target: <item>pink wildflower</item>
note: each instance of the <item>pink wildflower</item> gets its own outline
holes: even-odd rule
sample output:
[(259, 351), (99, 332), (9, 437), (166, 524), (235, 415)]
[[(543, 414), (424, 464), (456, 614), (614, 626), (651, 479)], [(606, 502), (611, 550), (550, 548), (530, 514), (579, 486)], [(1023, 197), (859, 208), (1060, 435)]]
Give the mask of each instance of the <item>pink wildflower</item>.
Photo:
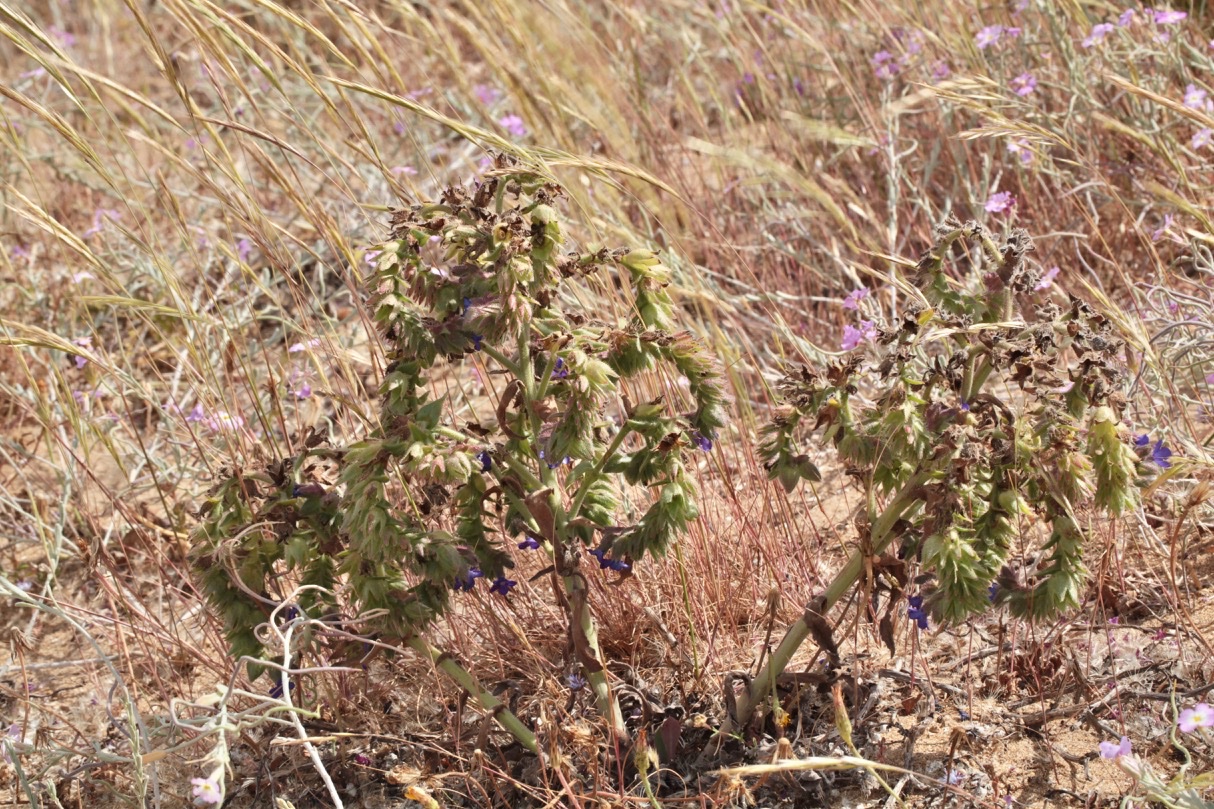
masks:
[(1090, 48), (1103, 41), (1106, 35), (1114, 30), (1115, 26), (1109, 23), (1100, 23), (1093, 26), (1088, 36), (1081, 43), (1083, 48)]
[(846, 296), (842, 304), (845, 309), (858, 310), (859, 302), (865, 298), (870, 294), (870, 290), (865, 287), (861, 287), (854, 290)]
[(485, 106), (489, 106), (497, 102), (502, 96), (501, 91), (491, 85), (485, 84), (477, 84), (474, 88), (475, 95), (480, 103)]
[(95, 211), (93, 217), (91, 226), (82, 234), (82, 238), (88, 239), (102, 231), (106, 220), (115, 221), (120, 218), (121, 214), (118, 210), (101, 208)]
[(1034, 291), (1044, 291), (1050, 288), (1060, 272), (1059, 266), (1054, 266), (1045, 272), (1041, 277), (1039, 281), (1034, 287)]
[(1174, 216), (1170, 214), (1166, 214), (1162, 224), (1160, 227), (1153, 231), (1151, 235), (1152, 241), (1158, 241), (1166, 235), (1170, 235), (1170, 231)]
[(321, 342), (320, 338), (312, 338), (305, 342), (298, 342), (291, 345), (288, 349), (288, 353), (296, 353), (304, 351), (309, 348), (313, 348), (319, 346)]
[(1208, 99), (1206, 90), (1190, 83), (1186, 88), (1183, 102), (1185, 107), (1209, 111), (1214, 109), (1214, 104)]
[(193, 787), (193, 796), (196, 803), (217, 805), (223, 803), (224, 795), (223, 787), (221, 783), (222, 769), (218, 769), (207, 778), (192, 778), (191, 783)]
[(849, 351), (857, 347), (860, 343), (872, 341), (877, 337), (879, 333), (872, 321), (861, 321), (858, 328), (847, 325), (844, 328), (842, 344), (842, 350)]
[(1004, 32), (1003, 26), (999, 25), (992, 25), (982, 28), (975, 37), (975, 44), (980, 49), (984, 49), (998, 43)]
[(527, 134), (527, 129), (521, 117), (513, 115), (507, 115), (499, 119), (498, 122), (507, 132), (516, 137), (522, 137)]
[(1008, 142), (1006, 148), (1008, 153), (1019, 158), (1021, 165), (1026, 166), (1034, 162), (1035, 156), (1027, 140), (1023, 138), (1019, 138)]
[(1034, 92), (1038, 83), (1036, 78), (1029, 73), (1025, 72), (1012, 79), (1010, 83), (1011, 89), (1018, 95), (1022, 97), (1026, 96)]
[(1153, 21), (1158, 25), (1167, 25), (1178, 24), (1188, 17), (1187, 12), (1171, 10), (1153, 10)]
[(1011, 192), (1004, 191), (992, 194), (985, 203), (984, 209), (990, 213), (1004, 213), (1013, 208), (1016, 204), (1015, 198)]
[(1128, 9), (1121, 14), (1118, 19), (1118, 26), (1125, 27), (1133, 23), (1135, 19), (1135, 11), (1132, 9)]
[(1119, 743), (1107, 742), (1107, 741), (1099, 743), (1100, 755), (1102, 759), (1114, 760), (1131, 754), (1131, 743), (1127, 736), (1122, 736)]
[(238, 258), (241, 263), (247, 264), (252, 253), (253, 249), (253, 243), (247, 238), (242, 238), (237, 242), (236, 249)]
[(1193, 149), (1200, 149), (1214, 142), (1214, 131), (1210, 128), (1206, 127), (1198, 130), (1193, 136), (1190, 144)]
[[(74, 345), (78, 346), (82, 348), (91, 350), (92, 346), (91, 341), (91, 337), (87, 336), (72, 341)], [(87, 364), (87, 360), (83, 357), (75, 354), (74, 359), (75, 365), (77, 369), (83, 369)]]
[(895, 56), (886, 50), (881, 50), (872, 57), (871, 61), (874, 66), (874, 73), (878, 79), (889, 80), (895, 77), (898, 73), (900, 69), (899, 65)]
[(1178, 728), (1185, 733), (1192, 733), (1198, 728), (1205, 728), (1214, 726), (1214, 711), (1208, 703), (1200, 702), (1192, 707), (1182, 711), (1178, 721)]

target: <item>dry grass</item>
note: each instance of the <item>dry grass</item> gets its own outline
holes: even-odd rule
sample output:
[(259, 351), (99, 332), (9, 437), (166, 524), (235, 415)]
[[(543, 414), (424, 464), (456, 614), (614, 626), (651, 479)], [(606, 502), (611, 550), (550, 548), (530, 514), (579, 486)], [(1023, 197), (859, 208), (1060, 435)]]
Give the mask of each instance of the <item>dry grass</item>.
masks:
[[(1141, 617), (1176, 641), (1171, 677), (1209, 678), (1204, 513), (1181, 510), (1208, 466), (1214, 230), (1211, 149), (1190, 143), (1214, 112), (1184, 103), (1186, 86), (1209, 87), (1211, 11), (1199, 1), (1182, 24), (1119, 27), (1089, 49), (1080, 40), (1124, 9), (1034, 2), (1022, 12), (952, 3), (490, 1), (474, 3), (81, 0), (0, 6), (0, 273), (0, 425), (0, 583), (9, 660), (0, 665), (0, 726), (15, 725), (16, 766), (0, 762), (0, 793), (17, 806), (183, 805), (213, 739), (168, 720), (170, 699), (197, 699), (234, 675), (218, 627), (207, 616), (185, 560), (195, 507), (222, 468), (255, 468), (288, 453), (313, 424), (349, 438), (366, 429), (381, 357), (358, 288), (366, 250), (385, 234), (386, 206), (424, 198), (476, 174), (487, 149), (503, 150), (561, 180), (578, 243), (656, 245), (674, 268), (687, 325), (708, 338), (728, 364), (737, 424), (701, 466), (705, 516), (674, 558), (614, 587), (597, 578), (592, 596), (606, 654), (629, 667), (628, 677), (718, 724), (724, 672), (750, 668), (842, 560), (858, 496), (839, 475), (789, 498), (767, 482), (755, 456), (755, 431), (781, 363), (836, 352), (846, 292), (866, 284), (885, 313), (898, 305), (891, 277), (929, 243), (931, 227), (948, 214), (1027, 227), (1042, 267), (1061, 266), (1060, 289), (1096, 299), (1131, 344), (1128, 418), (1185, 457), (1155, 488), (1146, 513), (1100, 530), (1089, 609), (1051, 627), (983, 626), (900, 643), (900, 663), (845, 617), (856, 693), (883, 682), (916, 717), (912, 686), (874, 677), (878, 668), (911, 668), (964, 689), (956, 703), (993, 726), (1007, 703), (1072, 690), (1049, 644), (1088, 643), (1075, 669), (1099, 681), (1110, 658), (1108, 616)], [(253, 724), (232, 733), (231, 806), (331, 805), (317, 771), (327, 768), (347, 805), (397, 805), (429, 793), (446, 806), (627, 806), (645, 801), (634, 778), (622, 778), (591, 710), (563, 685), (564, 615), (541, 586), (523, 584), (508, 603), (475, 591), (436, 635), (487, 682), (509, 682), (554, 753), (543, 765), (473, 750), (480, 722), (471, 705), (457, 734), (459, 690), (407, 651), (351, 672), (314, 672), (302, 698), (319, 711), (306, 728), (324, 767), (314, 767), (290, 728)], [(954, 800), (1035, 804), (1057, 788), (1083, 795), (1097, 788), (1056, 752), (1077, 731), (1063, 720), (1034, 730), (1020, 748), (974, 739), (911, 756), (915, 738), (873, 731), (864, 750), (935, 778), (962, 753), (997, 783)], [(664, 805), (728, 806), (760, 783), (772, 805), (814, 805), (873, 787), (861, 777), (706, 775), (721, 763), (771, 761), (774, 750), (733, 740), (718, 759), (669, 779)], [(798, 712), (798, 744), (833, 753), (829, 703)], [(972, 653), (994, 636), (1004, 670), (935, 668), (931, 662)], [(1107, 732), (1143, 726), (1125, 712), (1069, 749), (1082, 756)], [(1024, 30), (982, 50), (973, 35), (993, 23)], [(983, 204), (997, 190), (1015, 194), (1014, 215), (985, 214)], [(587, 291), (595, 306), (621, 313), (625, 303), (607, 286)], [(874, 54), (907, 59), (893, 79), (876, 75)], [(482, 394), (477, 378), (449, 379), (470, 404)], [(1011, 80), (1030, 71), (1036, 91), (1018, 97)], [(687, 730), (685, 740), (713, 752), (707, 731)], [(941, 795), (924, 785), (912, 802)], [(935, 725), (937, 743), (957, 721)]]

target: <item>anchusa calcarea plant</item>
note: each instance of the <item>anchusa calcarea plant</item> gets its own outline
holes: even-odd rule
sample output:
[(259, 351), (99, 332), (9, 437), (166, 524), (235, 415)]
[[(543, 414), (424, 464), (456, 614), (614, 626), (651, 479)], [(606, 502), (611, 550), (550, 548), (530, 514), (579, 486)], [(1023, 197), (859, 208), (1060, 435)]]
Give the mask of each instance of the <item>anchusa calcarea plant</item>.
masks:
[[(367, 282), (371, 307), (388, 355), (377, 427), (369, 437), (339, 450), (319, 445), (276, 465), (256, 480), (237, 475), (218, 489), (199, 537), (204, 581), (211, 600), (224, 614), (233, 653), (255, 655), (261, 650), (254, 630), (273, 607), (275, 579), (284, 573), (330, 592), (328, 603), (302, 603), (306, 612), (357, 616), (359, 631), (389, 638), (414, 638), (449, 609), (453, 592), (473, 589), (481, 578), (495, 595), (508, 597), (516, 583), (509, 575), (518, 554), (542, 553), (550, 557), (540, 575), (553, 576), (569, 619), (571, 666), (579, 667), (614, 729), (624, 730), (618, 707), (610, 695), (595, 625), (587, 605), (587, 571), (613, 570), (626, 577), (646, 554), (660, 557), (698, 514), (695, 487), (686, 470), (687, 454), (709, 448), (727, 415), (717, 364), (691, 334), (674, 330), (674, 306), (668, 293), (669, 269), (648, 249), (561, 253), (562, 233), (555, 206), (561, 189), (499, 157), (486, 178), (470, 190), (452, 186), (438, 202), (393, 211), (392, 231)], [(631, 295), (632, 317), (607, 324), (580, 310), (572, 286), (588, 275), (614, 272)], [(484, 404), (458, 420), (447, 397), (434, 395), (433, 377), (468, 364), (473, 354), (484, 360), (490, 383)], [(627, 383), (661, 363), (687, 381), (687, 393), (633, 403)], [(627, 485), (653, 493), (636, 522), (617, 526), (620, 496)], [(298, 477), (316, 455), (335, 459), (340, 469), (331, 490)]]
[[(863, 578), (867, 614), (877, 616), (876, 594), (883, 588), (890, 592), (882, 633), (892, 645), (889, 617), (916, 564), (923, 570), (910, 612), (920, 628), (930, 619), (954, 624), (998, 604), (1007, 604), (1014, 615), (1037, 618), (1080, 604), (1084, 589), (1083, 545), (1090, 516), (1101, 511), (1118, 516), (1138, 503), (1138, 478), (1148, 473), (1121, 418), (1124, 347), (1105, 318), (1074, 296), (1063, 306), (1041, 294), (1049, 287), (1024, 258), (1032, 245), (1027, 233), (1015, 229), (1001, 247), (982, 225), (953, 221), (938, 229), (935, 244), (919, 261), (904, 292), (908, 303), (894, 322), (884, 322), (873, 306), (869, 331), (842, 361), (790, 372), (778, 387), (786, 404), (765, 431), (761, 452), (770, 475), (790, 491), (802, 480), (819, 480), (818, 470), (797, 447), (804, 436), (818, 431), (867, 495), (858, 521), (861, 549), (791, 632), (770, 664), (775, 668), (755, 679), (750, 709), (804, 638), (822, 633), (812, 625)], [(961, 285), (945, 271), (949, 254), (968, 241), (976, 242), (974, 279)], [(1036, 561), (1029, 570), (1016, 570), (1011, 563), (1012, 550)], [(895, 540), (900, 544), (896, 556), (884, 552)], [(883, 585), (875, 574), (896, 571)]]

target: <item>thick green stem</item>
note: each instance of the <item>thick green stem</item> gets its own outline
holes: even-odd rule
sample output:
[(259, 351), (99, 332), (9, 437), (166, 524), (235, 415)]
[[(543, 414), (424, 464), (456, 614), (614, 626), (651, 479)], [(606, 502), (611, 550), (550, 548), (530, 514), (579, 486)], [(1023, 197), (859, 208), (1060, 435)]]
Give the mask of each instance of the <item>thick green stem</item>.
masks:
[(539, 752), (534, 733), (498, 699), (484, 689), (469, 671), (454, 659), (431, 645), (421, 637), (415, 636), (408, 641), (408, 645), (416, 651), (427, 656), (436, 667), (440, 669), (465, 690), (474, 697), (480, 707), (527, 749), (533, 753)]
[[(789, 628), (775, 652), (771, 654), (763, 670), (753, 680), (749, 689), (736, 701), (737, 721), (744, 726), (755, 709), (770, 693), (776, 679), (785, 669), (796, 652), (810, 634), (810, 627), (803, 616)], [(931, 471), (920, 471), (906, 482), (895, 499), (889, 503), (872, 528), (870, 553), (874, 556), (883, 552), (892, 539), (892, 529), (905, 512), (921, 499), (920, 488), (930, 479)], [(850, 591), (864, 569), (865, 555), (863, 551), (857, 551), (823, 594), (826, 604), (820, 609), (823, 615)]]
[[(578, 575), (564, 577), (565, 589), (574, 610), (570, 620), (575, 621), (594, 659), (602, 665), (603, 656), (598, 642), (597, 627), (591, 615), (587, 602), (587, 595), (584, 578)], [(587, 671), (587, 681), (594, 694), (598, 711), (609, 723), (613, 731), (619, 738), (628, 739), (628, 733), (618, 702), (612, 693), (606, 675), (605, 667), (595, 671)]]

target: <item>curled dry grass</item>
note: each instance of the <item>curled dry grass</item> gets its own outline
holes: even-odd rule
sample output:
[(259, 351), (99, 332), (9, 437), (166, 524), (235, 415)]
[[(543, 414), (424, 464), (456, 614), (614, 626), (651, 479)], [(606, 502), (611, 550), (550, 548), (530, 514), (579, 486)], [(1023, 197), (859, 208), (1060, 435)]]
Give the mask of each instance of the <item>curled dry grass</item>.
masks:
[[(1207, 466), (1211, 304), (1210, 153), (1190, 144), (1212, 113), (1182, 104), (1186, 84), (1205, 82), (1211, 63), (1194, 18), (1161, 43), (1146, 23), (1115, 31), (1094, 49), (1078, 42), (1099, 19), (1065, 4), (978, 13), (958, 4), (623, 2), (376, 3), (170, 0), (153, 4), (94, 1), (70, 12), (58, 4), (0, 5), (0, 164), (3, 168), (0, 352), (0, 505), (9, 526), (0, 548), (13, 660), (4, 667), (6, 709), (42, 758), (11, 784), (29, 797), (41, 780), (115, 802), (138, 793), (166, 806), (184, 795), (185, 735), (161, 721), (169, 697), (195, 697), (231, 675), (217, 628), (205, 618), (185, 560), (192, 507), (221, 468), (255, 466), (288, 453), (310, 425), (325, 423), (335, 436), (359, 436), (373, 400), (380, 356), (358, 290), (367, 248), (383, 235), (386, 205), (433, 196), (443, 185), (476, 174), (487, 149), (506, 151), (563, 182), (578, 243), (660, 245), (675, 269), (689, 324), (716, 344), (733, 381), (738, 425), (704, 464), (705, 516), (677, 559), (594, 595), (606, 652), (667, 692), (716, 694), (721, 671), (745, 667), (817, 589), (849, 536), (855, 497), (840, 480), (789, 498), (765, 483), (754, 453), (754, 426), (771, 402), (766, 384), (783, 362), (833, 353), (845, 315), (838, 300), (857, 285), (873, 286), (881, 312), (898, 304), (888, 280), (929, 241), (930, 228), (947, 215), (984, 218), (983, 203), (997, 190), (1015, 194), (1014, 222), (1036, 235), (1036, 260), (1061, 267), (1060, 287), (1096, 298), (1132, 345), (1130, 418), (1185, 456), (1147, 513), (1094, 553), (1103, 588), (1125, 588), (1124, 558), (1137, 558), (1178, 614), (1196, 597), (1181, 560), (1205, 530), (1183, 506)], [(561, 616), (543, 593), (523, 586), (509, 604), (475, 595), (443, 638), (487, 680), (513, 680), (541, 712), (564, 699), (559, 668)], [(315, 685), (335, 711), (371, 727), (369, 695), (398, 700), (434, 771), (466, 773), (497, 766), (435, 737), (437, 705), (458, 695), (415, 664)], [(72, 710), (12, 694), (17, 687), (50, 690), (61, 677), (80, 693)], [(988, 25), (1021, 26), (1022, 36), (979, 50), (973, 33)], [(620, 316), (627, 307), (609, 284), (587, 287), (587, 301)], [(438, 702), (401, 700), (394, 684), (424, 681), (442, 692)], [(474, 407), (484, 388), (476, 378), (450, 378), (454, 400)], [(875, 74), (873, 56), (883, 50), (906, 62), (889, 81)], [(1031, 96), (1016, 96), (1010, 80), (1031, 70), (1039, 82)], [(572, 750), (582, 733), (592, 761), (597, 729), (563, 728)], [(478, 795), (472, 778), (429, 788)], [(554, 795), (569, 789), (558, 767), (544, 779)], [(538, 804), (549, 798), (509, 778)]]

